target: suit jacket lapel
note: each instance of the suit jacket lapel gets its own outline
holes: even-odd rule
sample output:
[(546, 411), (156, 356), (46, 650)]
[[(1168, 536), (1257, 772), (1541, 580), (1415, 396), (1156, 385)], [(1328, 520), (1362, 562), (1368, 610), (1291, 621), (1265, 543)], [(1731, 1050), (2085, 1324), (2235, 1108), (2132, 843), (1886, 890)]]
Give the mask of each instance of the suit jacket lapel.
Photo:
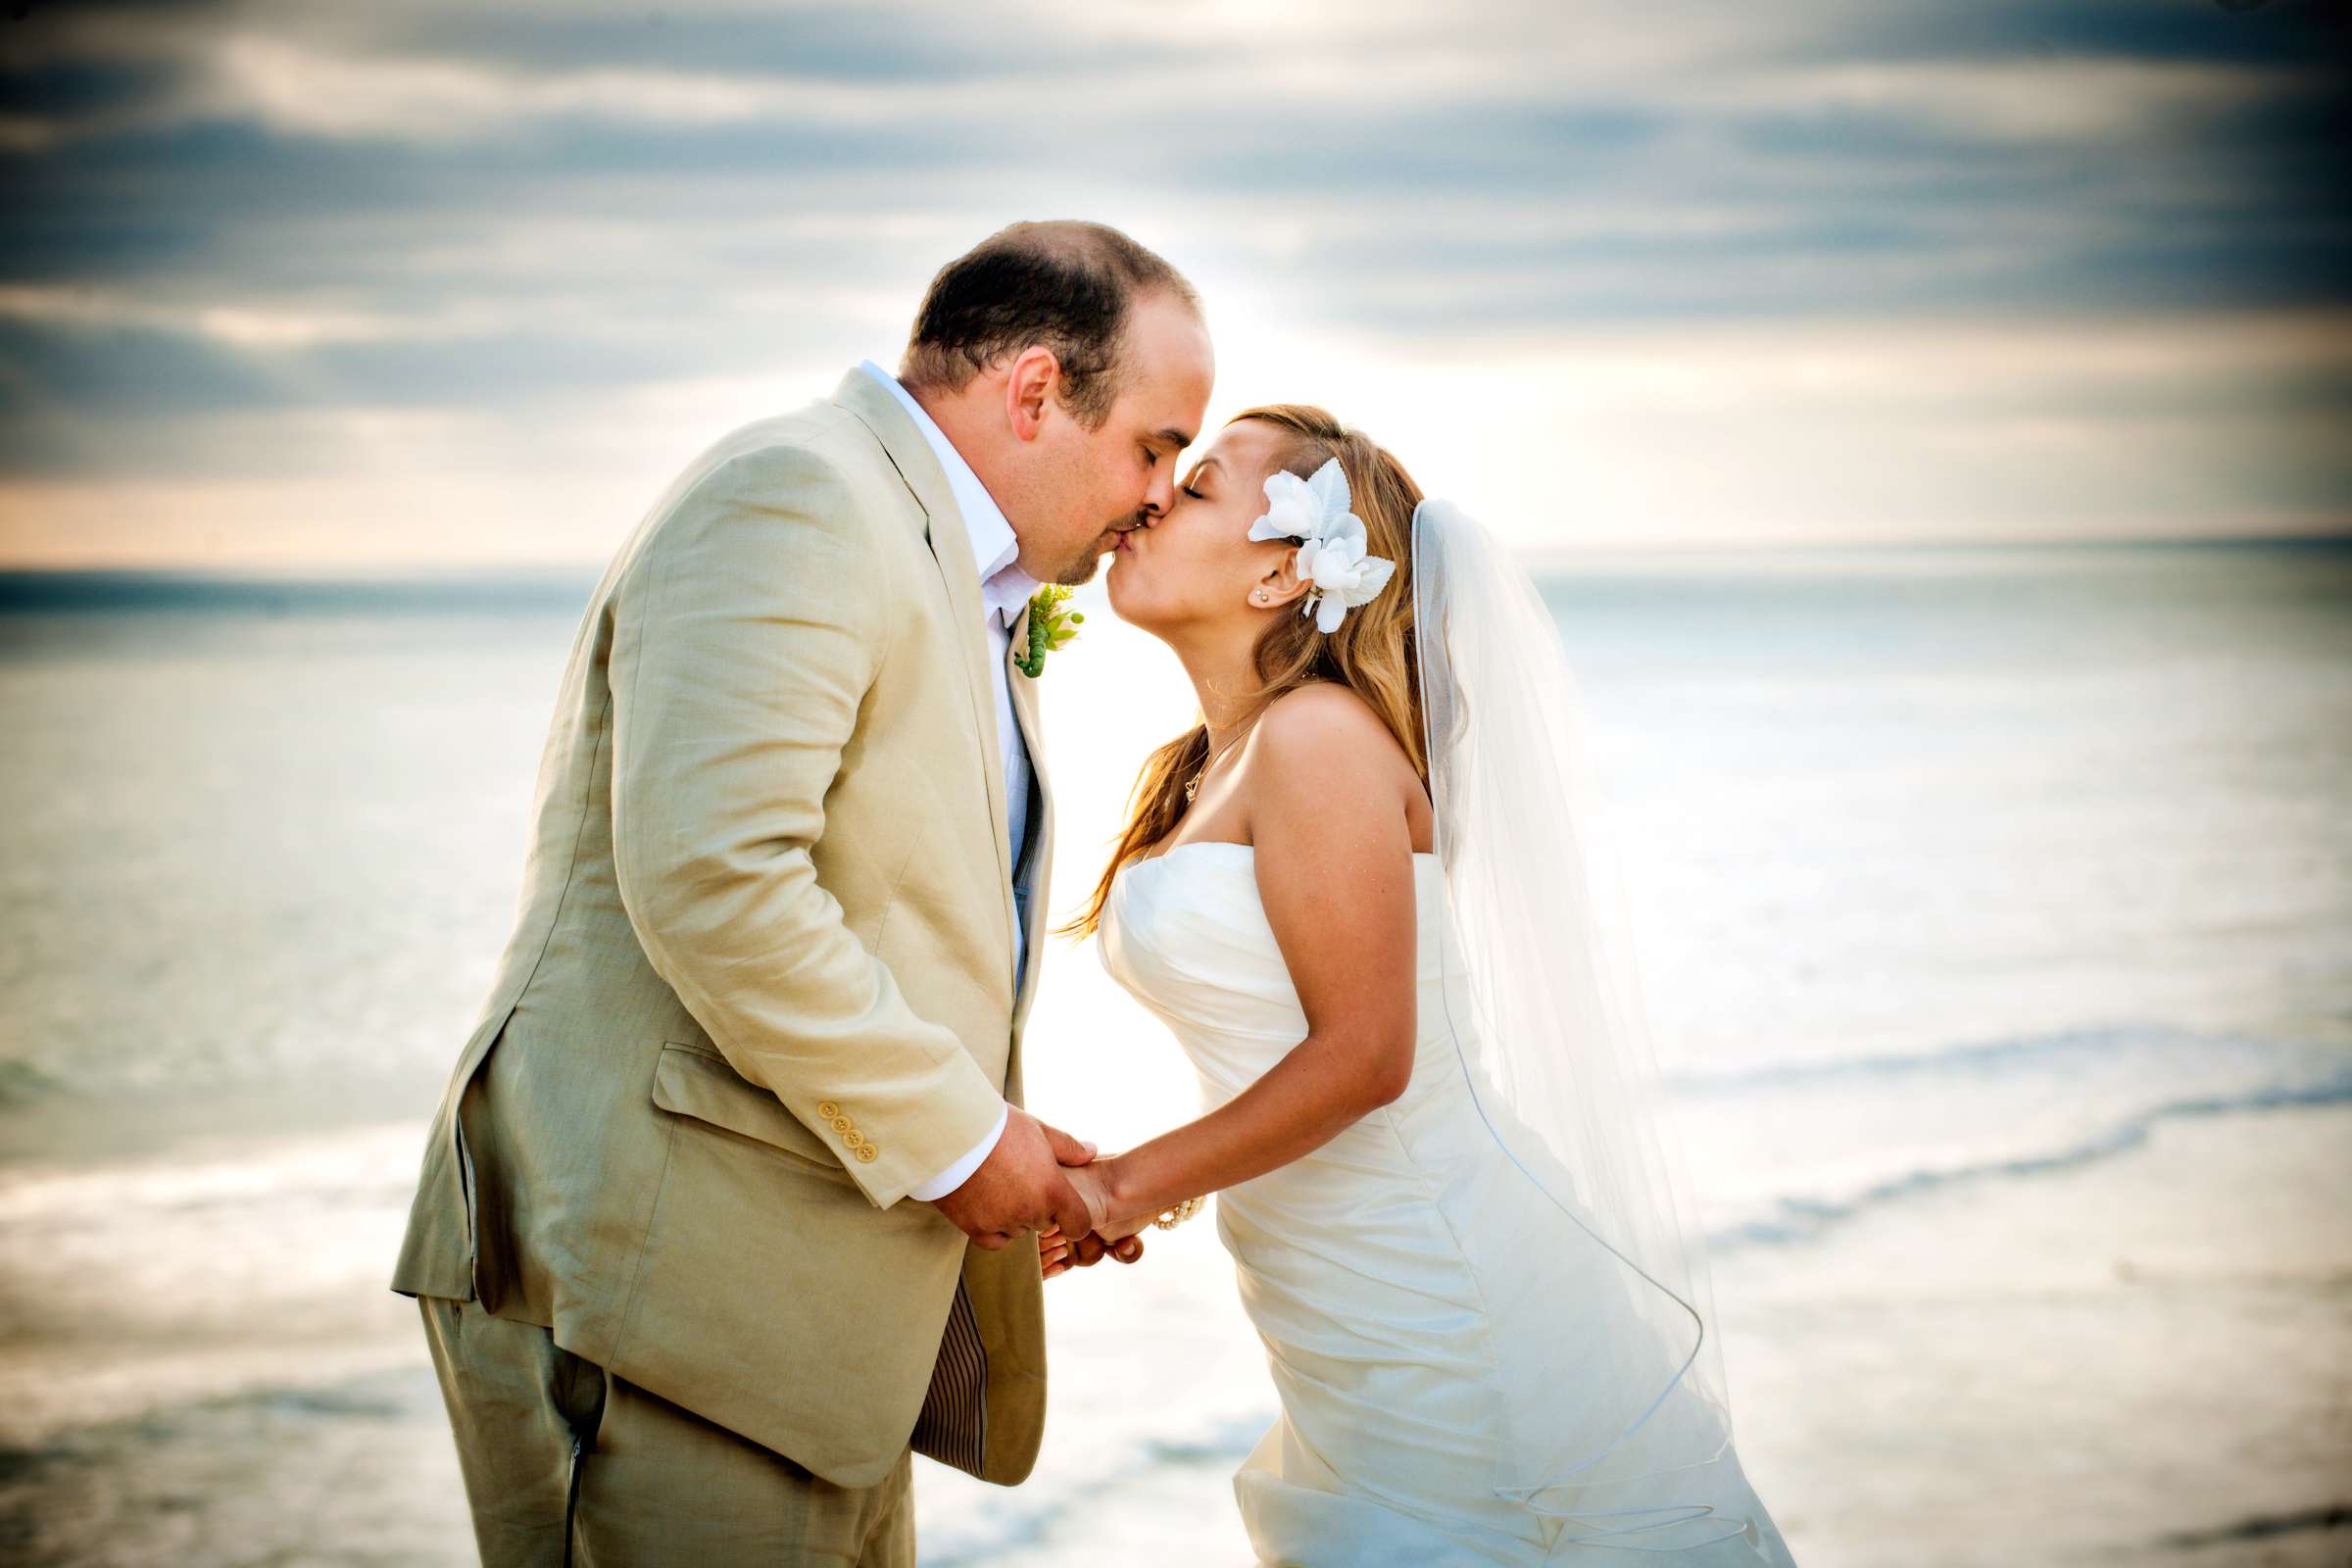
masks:
[(1047, 809), (1051, 811), (1051, 799), (1037, 685), (1042, 676), (1034, 678), (1021, 671), (1012, 662), (1027, 648), (1029, 611), (1025, 606), (1012, 628), (1007, 654), (1007, 672), (1012, 705), (1031, 767)]
[(980, 744), (982, 782), (990, 808), (999, 862), (1005, 961), (1009, 967), (1017, 949), (1009, 828), (989, 647), (976, 564), (972, 557), (968, 532), (944, 471), (924, 435), (893, 395), (859, 368), (853, 367), (838, 385), (831, 401), (853, 413), (874, 432), (926, 516), (925, 534), (954, 617)]
[(1007, 653), (1007, 676), (1012, 707), (1026, 751), (1037, 801), (1025, 823), (1023, 885), (1019, 900), (1028, 920), (1026, 952), (1016, 986), (1006, 1082), (1007, 1099), (1019, 1104), (1024, 1095), (1021, 1042), (1043, 961), (1051, 874), (1054, 807), (1046, 761), (1038, 681), (1016, 668), (1012, 662), (1026, 648), (1029, 610), (1025, 607), (1013, 626)]

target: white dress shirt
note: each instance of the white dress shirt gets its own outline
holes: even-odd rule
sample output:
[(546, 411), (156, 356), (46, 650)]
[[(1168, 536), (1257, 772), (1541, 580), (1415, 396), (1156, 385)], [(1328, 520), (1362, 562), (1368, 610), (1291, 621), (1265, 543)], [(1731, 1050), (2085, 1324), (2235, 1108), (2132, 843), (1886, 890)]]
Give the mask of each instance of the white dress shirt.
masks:
[[(1011, 627), (1040, 584), (1017, 564), (1018, 539), (995, 500), (935, 421), (895, 376), (868, 359), (859, 366), (894, 394), (922, 433), (940, 463), (964, 522), (981, 582), (985, 629), (993, 656), (991, 662), (1012, 862), (1017, 867), (1025, 842), (1030, 766), (1011, 703), (1007, 672)], [(943, 1197), (964, 1183), (993, 1150), (1008, 1121), (1008, 1107), (991, 1130), (971, 1151), (925, 1182), (909, 1189), (909, 1196), (921, 1201)], [(1015, 985), (1025, 966), (1027, 933), (1025, 919), (1016, 923)]]

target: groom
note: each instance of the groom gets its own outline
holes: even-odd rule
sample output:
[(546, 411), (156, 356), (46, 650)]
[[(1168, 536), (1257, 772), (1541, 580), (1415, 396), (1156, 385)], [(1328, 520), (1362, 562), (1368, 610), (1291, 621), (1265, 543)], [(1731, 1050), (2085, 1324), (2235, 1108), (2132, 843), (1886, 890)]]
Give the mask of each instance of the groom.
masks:
[(696, 461), (655, 505), (604, 573), (575, 641), (541, 761), (519, 918), (433, 1126), (393, 1289), (418, 1298), (486, 1563), (912, 1563), (911, 1451), (1004, 1485), (1028, 1475), (1041, 1439), (1045, 1373), (1038, 1253), (1009, 1242), (1051, 1222), (1083, 1236), (1088, 1212), (1062, 1171), (1094, 1151), (1022, 1111), (1019, 1043), (1040, 965), (1031, 912), (1047, 885), (1052, 830), (1031, 678), (1010, 666), (1037, 581), (1086, 582), (1117, 534), (1168, 509), (1176, 456), (1200, 428), (1213, 370), (1195, 291), (1162, 259), (1102, 224), (1020, 223), (942, 269), (922, 302), (897, 377), (865, 363), (819, 403), (735, 431)]

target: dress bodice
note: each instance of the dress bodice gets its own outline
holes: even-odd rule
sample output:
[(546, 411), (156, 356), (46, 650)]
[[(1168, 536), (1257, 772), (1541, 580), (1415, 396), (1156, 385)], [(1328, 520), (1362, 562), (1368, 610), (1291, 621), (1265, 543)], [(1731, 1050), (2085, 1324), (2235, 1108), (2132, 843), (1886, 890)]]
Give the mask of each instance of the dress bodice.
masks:
[[(1203, 839), (1123, 867), (1114, 882), (1101, 927), (1101, 958), (1114, 979), (1170, 1026), (1197, 1067), (1212, 1103), (1241, 1091), (1305, 1037), (1309, 1026), (1256, 888), (1254, 846)], [(1452, 1030), (1467, 1020), (1447, 1016), (1446, 986), (1463, 974), (1461, 956), (1446, 906), (1445, 883), (1436, 855), (1424, 852), (1412, 856), (1416, 890), (1417, 1041), (1415, 1091), (1422, 1087), (1425, 1066), (1456, 1067)]]

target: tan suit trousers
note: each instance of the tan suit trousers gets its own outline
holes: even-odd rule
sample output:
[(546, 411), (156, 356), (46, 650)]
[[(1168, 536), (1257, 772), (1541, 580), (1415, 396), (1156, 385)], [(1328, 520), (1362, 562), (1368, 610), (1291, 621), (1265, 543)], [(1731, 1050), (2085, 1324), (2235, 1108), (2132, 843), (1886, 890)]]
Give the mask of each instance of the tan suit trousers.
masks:
[(872, 1487), (846, 1488), (824, 1481), (791, 1460), (655, 1396), (556, 1346), (548, 1328), (485, 1314), (474, 1302), (419, 1297), (427, 1340), (453, 1428), (484, 1568), (624, 1568), (667, 1564), (915, 1568), (910, 1449)]

